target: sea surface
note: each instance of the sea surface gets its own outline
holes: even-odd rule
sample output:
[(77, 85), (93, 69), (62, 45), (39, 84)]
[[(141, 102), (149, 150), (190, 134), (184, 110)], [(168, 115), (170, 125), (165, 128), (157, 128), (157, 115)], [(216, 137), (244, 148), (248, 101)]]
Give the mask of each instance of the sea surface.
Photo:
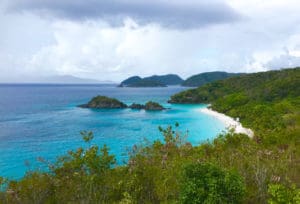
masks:
[[(175, 105), (166, 103), (170, 96), (187, 88), (176, 86), (164, 88), (119, 88), (114, 85), (57, 85), (35, 84), (0, 84), (0, 175), (12, 179), (17, 179), (23, 177), (26, 171), (38, 168), (44, 170), (46, 164), (40, 161), (42, 157), (44, 161), (53, 162), (60, 155), (66, 154), (68, 150), (73, 150), (84, 145), (79, 131), (93, 131), (94, 135), (93, 144), (108, 145), (111, 153), (115, 154), (119, 165), (126, 163), (128, 150), (135, 144), (140, 145), (158, 139), (163, 139), (161, 134), (158, 130), (158, 126), (166, 127), (177, 122), (181, 125), (177, 129), (184, 134), (188, 133), (187, 140), (194, 145), (215, 137), (225, 129), (224, 124), (211, 116), (204, 114), (196, 110), (206, 105)], [(125, 109), (119, 110), (95, 110), (78, 108), (77, 105), (86, 103), (95, 95), (103, 95), (116, 98), (128, 104), (134, 103), (144, 103), (150, 100), (160, 103), (170, 109), (156, 112), (150, 111)]]

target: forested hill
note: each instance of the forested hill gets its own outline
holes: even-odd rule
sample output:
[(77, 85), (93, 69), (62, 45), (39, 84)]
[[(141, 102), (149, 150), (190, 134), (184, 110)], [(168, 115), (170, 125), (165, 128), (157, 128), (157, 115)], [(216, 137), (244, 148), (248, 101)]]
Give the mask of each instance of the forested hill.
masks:
[(178, 85), (182, 83), (183, 81), (183, 79), (177, 75), (175, 74), (169, 74), (165, 75), (154, 75), (149, 77), (145, 77), (144, 80), (158, 81), (159, 82), (166, 85)]
[(182, 83), (184, 81), (178, 75), (172, 74), (168, 74), (166, 75), (155, 75), (143, 78), (136, 76), (131, 77), (121, 82), (120, 87), (161, 87), (165, 87), (169, 85), (178, 85)]
[[(231, 116), (234, 117), (239, 117), (242, 123), (246, 126), (254, 129), (257, 135), (262, 137), (266, 135), (270, 136), (269, 132), (278, 133), (284, 131), (286, 136), (286, 130), (290, 130), (290, 128), (299, 131), (300, 116), (300, 68), (298, 68), (279, 70), (281, 71), (272, 71), (243, 75), (207, 84), (198, 88), (185, 91), (172, 96), (169, 102), (174, 103), (210, 103), (213, 109)], [(296, 134), (300, 135), (299, 132), (293, 132)]]
[(241, 73), (230, 73), (218, 71), (214, 71), (216, 72), (207, 72), (191, 76), (182, 83), (182, 86), (197, 87), (201, 86), (205, 84), (219, 80), (225, 79), (230, 77), (237, 76), (241, 75)]

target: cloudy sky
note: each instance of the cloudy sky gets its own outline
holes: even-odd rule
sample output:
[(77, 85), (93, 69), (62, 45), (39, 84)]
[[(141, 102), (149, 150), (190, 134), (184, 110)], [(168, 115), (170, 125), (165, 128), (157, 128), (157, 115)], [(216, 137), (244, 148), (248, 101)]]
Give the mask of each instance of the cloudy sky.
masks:
[(177, 73), (184, 78), (197, 73), (218, 70), (223, 70), (231, 72), (252, 72), (289, 67), (300, 66), (300, 0), (212, 0), (208, 1), (192, 0), (57, 0), (0, 0), (0, 82), (20, 82), (36, 78), (57, 75), (69, 75), (100, 80), (106, 80), (119, 81), (131, 75), (145, 76), (155, 74)]

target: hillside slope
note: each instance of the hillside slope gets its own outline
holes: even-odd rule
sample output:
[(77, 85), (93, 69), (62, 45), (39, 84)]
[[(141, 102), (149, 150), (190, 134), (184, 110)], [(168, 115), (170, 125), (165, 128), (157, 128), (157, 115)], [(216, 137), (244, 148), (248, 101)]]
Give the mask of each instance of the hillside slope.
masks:
[(219, 80), (225, 79), (230, 77), (242, 75), (239, 73), (230, 73), (218, 71), (214, 71), (216, 72), (207, 72), (191, 76), (182, 83), (182, 86), (197, 87), (201, 86), (205, 84)]
[[(279, 140), (293, 138), (298, 140), (296, 133), (300, 135), (299, 129), (300, 113), (300, 68), (296, 68), (277, 71), (262, 72), (244, 75), (223, 80), (207, 84), (198, 88), (185, 91), (172, 96), (169, 103), (210, 103), (213, 109), (226, 114), (232, 117), (239, 118), (243, 124), (247, 127), (253, 128), (257, 136), (261, 139), (267, 136), (269, 137), (274, 136), (274, 143), (279, 143)], [(285, 133), (283, 137), (277, 138), (273, 135), (277, 135)]]
[(130, 77), (125, 80), (121, 82), (120, 86), (128, 86), (128, 85), (136, 83), (142, 80), (142, 78), (138, 76), (133, 76), (131, 77)]
[(182, 83), (184, 81), (178, 75), (172, 74), (169, 74), (165, 75), (155, 75), (148, 77), (142, 78), (138, 76), (129, 77), (129, 78), (121, 82), (120, 87), (126, 86), (127, 87), (165, 87), (168, 85), (178, 85)]
[(184, 80), (177, 75), (175, 74), (166, 74), (168, 75), (164, 75), (158, 76), (160, 75), (155, 75), (148, 77), (143, 78), (146, 80), (157, 81), (164, 84), (169, 85), (178, 85), (182, 83), (183, 81)]

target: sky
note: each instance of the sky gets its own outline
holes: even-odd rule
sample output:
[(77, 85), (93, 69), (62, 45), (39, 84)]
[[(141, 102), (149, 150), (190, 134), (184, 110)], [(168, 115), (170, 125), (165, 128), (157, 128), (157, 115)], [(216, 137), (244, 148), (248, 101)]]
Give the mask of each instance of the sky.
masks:
[(134, 75), (147, 76), (155, 74), (165, 74), (174, 73), (186, 78), (194, 74), (211, 71), (244, 72), (254, 72), (300, 66), (300, 0), (212, 0), (208, 1), (192, 0), (89, 0), (0, 0), (0, 82), (21, 82), (59, 75), (72, 75), (78, 77), (96, 79), (101, 81), (108, 80), (117, 82)]

